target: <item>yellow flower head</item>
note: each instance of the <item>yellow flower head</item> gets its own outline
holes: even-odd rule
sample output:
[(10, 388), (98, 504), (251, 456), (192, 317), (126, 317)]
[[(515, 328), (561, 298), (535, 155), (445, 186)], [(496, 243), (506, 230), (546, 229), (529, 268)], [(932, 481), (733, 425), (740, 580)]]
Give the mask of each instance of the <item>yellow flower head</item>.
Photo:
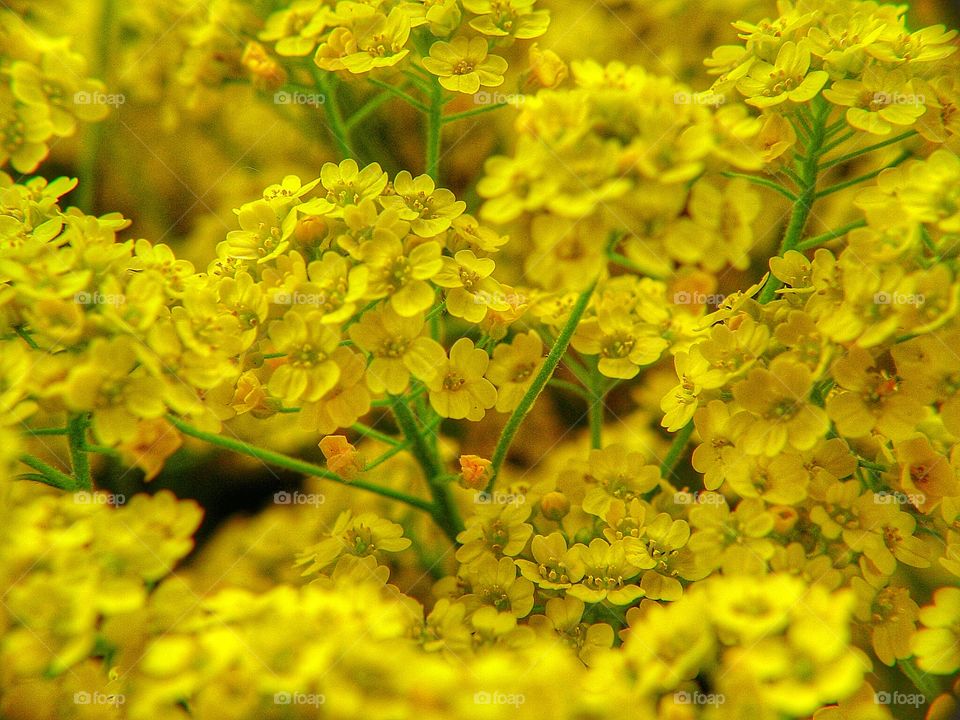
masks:
[(422, 60), (423, 65), (427, 70), (440, 78), (440, 84), (447, 90), (469, 94), (475, 94), (481, 87), (498, 87), (505, 81), (503, 75), (508, 66), (507, 61), (496, 55), (488, 55), (487, 42), (484, 38), (459, 36), (448, 43), (441, 41), (435, 42), (430, 49), (430, 55)]

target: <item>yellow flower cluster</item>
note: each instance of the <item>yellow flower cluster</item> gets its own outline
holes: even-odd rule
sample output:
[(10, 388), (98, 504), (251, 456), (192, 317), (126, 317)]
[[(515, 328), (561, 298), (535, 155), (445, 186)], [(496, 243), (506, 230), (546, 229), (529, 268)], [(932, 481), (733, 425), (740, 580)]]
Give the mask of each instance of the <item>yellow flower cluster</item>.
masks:
[[(213, 2), (185, 13), (192, 52), (177, 80), (195, 89), (249, 74), (257, 91), (280, 91), (325, 118), (341, 159), (323, 163), (317, 178), (288, 174), (236, 207), (234, 221), (204, 253), (126, 235), (131, 223), (118, 213), (91, 215), (61, 202), (78, 181), (0, 178), (0, 716), (14, 718), (476, 718), (824, 720), (952, 717), (960, 699), (960, 184), (955, 33), (940, 26), (908, 31), (904, 7), (852, 0), (778, 2), (776, 18), (760, 20), (757, 3), (735, 0), (741, 44), (720, 46), (706, 64), (720, 78), (706, 93), (628, 62), (573, 61), (534, 45), (517, 87), (540, 90), (449, 114), (446, 105), (503, 84), (513, 42), (544, 36), (550, 16), (534, 0), (296, 0), (284, 3)], [(231, 518), (190, 559), (203, 510), (167, 491), (126, 496), (96, 489), (125, 483), (104, 470), (124, 465), (173, 482), (197, 441), (309, 478), (251, 516)], [(64, 44), (14, 39), (0, 16), (11, 102), (23, 126), (68, 134), (83, 115), (60, 103), (68, 91), (103, 93)], [(515, 146), (489, 158), (474, 188), (441, 172), (444, 126), (501, 106), (516, 109)], [(374, 147), (352, 130), (392, 98), (425, 115), (425, 171), (420, 175), (363, 158)], [(47, 137), (8, 153), (15, 170), (36, 166)], [(692, 4), (671, 0), (637, 15), (684, 16)], [(767, 205), (769, 191), (790, 204)]]
[(5, 80), (0, 85), (0, 168), (8, 164), (19, 173), (32, 173), (48, 155), (51, 143), (76, 133), (78, 121), (89, 122), (102, 120), (112, 107), (123, 103), (122, 96), (108, 94), (102, 82), (87, 77), (87, 60), (72, 49), (69, 40), (49, 37), (30, 28), (19, 15), (5, 7), (0, 12), (0, 72)]

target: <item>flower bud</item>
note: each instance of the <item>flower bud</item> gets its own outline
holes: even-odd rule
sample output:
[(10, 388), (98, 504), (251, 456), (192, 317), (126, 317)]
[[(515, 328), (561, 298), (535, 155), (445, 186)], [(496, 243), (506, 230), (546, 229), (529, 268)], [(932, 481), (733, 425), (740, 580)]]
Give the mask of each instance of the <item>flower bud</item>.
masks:
[(550, 520), (559, 521), (569, 513), (570, 507), (570, 501), (563, 493), (556, 491), (545, 494), (540, 502), (540, 508), (543, 515)]
[(787, 534), (793, 529), (798, 520), (798, 513), (793, 507), (783, 505), (769, 507), (769, 512), (773, 515), (774, 521), (774, 532), (781, 534)]
[(459, 460), (461, 469), (459, 484), (464, 488), (479, 491), (485, 489), (491, 475), (491, 461), (475, 455), (462, 455)]
[(347, 441), (346, 436), (340, 435), (327, 435), (320, 441), (319, 446), (326, 460), (328, 469), (348, 480), (353, 479), (362, 472), (365, 464), (356, 447)]

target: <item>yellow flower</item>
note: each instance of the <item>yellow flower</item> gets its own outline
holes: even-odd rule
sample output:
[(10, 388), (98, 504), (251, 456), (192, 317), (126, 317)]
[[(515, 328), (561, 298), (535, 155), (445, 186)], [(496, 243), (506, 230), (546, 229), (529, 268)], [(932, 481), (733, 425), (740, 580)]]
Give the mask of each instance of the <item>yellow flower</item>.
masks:
[(441, 417), (478, 421), (483, 418), (486, 410), (494, 406), (497, 398), (497, 392), (493, 385), (483, 377), (489, 362), (489, 357), (484, 350), (475, 348), (473, 341), (467, 338), (460, 338), (450, 349), (449, 359), (439, 366), (435, 375), (427, 382), (430, 404)]
[(461, 470), (460, 475), (460, 486), (477, 491), (484, 490), (490, 478), (491, 461), (476, 455), (468, 454), (460, 456), (459, 461)]
[(371, 398), (364, 380), (366, 365), (364, 357), (346, 347), (336, 347), (329, 357), (339, 366), (339, 376), (337, 382), (317, 401), (303, 403), (299, 417), (300, 426), (306, 429), (323, 433), (330, 433), (339, 428), (349, 427), (370, 410)]
[(343, 435), (327, 435), (320, 441), (319, 446), (326, 460), (328, 468), (333, 472), (348, 480), (356, 477), (363, 470), (364, 462), (357, 450)]
[(498, 412), (509, 412), (515, 409), (531, 384), (543, 363), (543, 344), (536, 332), (530, 330), (528, 333), (518, 334), (510, 344), (497, 344), (485, 375), (497, 388), (497, 402), (495, 408)]
[(555, 532), (547, 536), (535, 535), (531, 544), (532, 561), (517, 558), (516, 563), (524, 577), (545, 589), (560, 589), (569, 588), (572, 584), (580, 582), (585, 569), (578, 554), (567, 548), (567, 544), (560, 532)]
[(924, 97), (901, 71), (883, 72), (871, 66), (856, 80), (838, 80), (823, 92), (825, 98), (834, 104), (849, 108), (846, 112), (846, 120), (852, 127), (877, 135), (889, 135), (897, 127), (904, 128), (914, 125), (927, 110)]
[(299, 207), (299, 212), (310, 215), (326, 215), (332, 218), (343, 218), (347, 208), (361, 205), (364, 200), (378, 198), (388, 184), (388, 177), (378, 163), (371, 163), (361, 170), (355, 160), (348, 158), (337, 164), (330, 162), (324, 164), (321, 169), (320, 179), (326, 194), (308, 201)]
[(462, 318), (471, 323), (480, 323), (485, 317), (489, 309), (496, 311), (504, 311), (509, 309), (504, 290), (500, 283), (490, 276), (495, 268), (495, 261), (490, 258), (477, 258), (471, 250), (461, 250), (452, 258), (443, 256), (443, 267), (432, 279), (435, 285), (449, 289), (446, 294), (446, 307), (453, 316)]
[(32, 173), (49, 152), (46, 142), (52, 135), (53, 129), (47, 107), (43, 105), (25, 105), (17, 102), (6, 89), (0, 89), (0, 167), (9, 161), (15, 170), (22, 173)]
[(361, 349), (372, 356), (366, 371), (367, 386), (376, 393), (402, 394), (408, 386), (411, 375), (420, 380), (426, 380), (433, 376), (446, 357), (443, 347), (429, 337), (422, 336), (425, 321), (421, 312), (408, 317), (401, 316), (387, 303), (374, 310), (364, 313), (360, 320), (349, 328), (350, 339)]
[(527, 39), (541, 36), (545, 33), (550, 21), (549, 11), (545, 10), (532, 10), (535, 0), (463, 0), (464, 9), (479, 16), (470, 21), (470, 27), (486, 36), (499, 37), (511, 37), (519, 39)]
[(745, 379), (734, 385), (733, 396), (748, 414), (738, 414), (739, 422), (743, 423), (742, 447), (748, 454), (763, 454), (773, 457), (789, 446), (797, 450), (809, 450), (825, 435), (829, 428), (829, 419), (823, 409), (808, 402), (813, 378), (809, 368), (788, 357), (776, 357), (768, 368), (753, 368)]
[(141, 363), (139, 348), (136, 341), (126, 335), (110, 339), (98, 338), (92, 342), (85, 357), (73, 367), (66, 379), (63, 391), (64, 402), (73, 411), (93, 411), (92, 429), (99, 442), (112, 446), (136, 438), (138, 419), (155, 419), (161, 416), (166, 408), (162, 398), (162, 383), (148, 373)]
[(576, 597), (586, 603), (598, 603), (606, 600), (616, 605), (629, 605), (645, 594), (641, 588), (632, 582), (640, 573), (640, 569), (626, 560), (626, 545), (622, 541), (611, 544), (600, 538), (594, 538), (589, 545), (577, 544), (571, 550), (579, 565), (583, 566), (583, 576), (580, 582), (571, 586), (567, 591), (568, 596)]
[(430, 55), (422, 60), (423, 66), (431, 73), (439, 77), (441, 86), (448, 90), (468, 94), (474, 94), (482, 87), (497, 87), (505, 81), (503, 75), (508, 66), (507, 61), (496, 55), (488, 55), (486, 39), (477, 37), (471, 38), (460, 36), (455, 38), (449, 43), (441, 41), (435, 42), (430, 48)]
[(360, 248), (361, 257), (370, 270), (367, 296), (373, 298), (388, 297), (391, 306), (401, 317), (412, 317), (425, 310), (433, 304), (436, 292), (426, 281), (436, 275), (443, 265), (440, 245), (434, 241), (424, 242), (406, 251), (401, 241), (391, 234), (384, 234), (377, 238), (364, 242)]
[(296, 213), (278, 213), (276, 208), (264, 199), (245, 204), (236, 211), (241, 229), (232, 231), (227, 234), (225, 247), (230, 257), (262, 263), (272, 260), (284, 252), (289, 246), (289, 239), (293, 232), (296, 222)]
[(919, 610), (919, 617), (923, 627), (913, 638), (912, 649), (917, 656), (917, 665), (926, 672), (940, 674), (954, 674), (960, 667), (960, 589), (951, 587), (941, 587), (934, 593), (932, 605), (925, 606)]
[(427, 175), (422, 175), (415, 178), (407, 171), (401, 171), (396, 175), (393, 185), (393, 193), (381, 195), (380, 201), (384, 208), (395, 210), (401, 220), (408, 221), (413, 232), (420, 237), (429, 238), (436, 236), (450, 228), (452, 221), (463, 213), (467, 203), (457, 200), (452, 192), (445, 188), (436, 188), (434, 181)]
[(261, 40), (275, 42), (275, 51), (282, 56), (306, 56), (313, 50), (320, 35), (334, 22), (333, 11), (321, 0), (295, 0), (286, 8), (277, 11), (268, 16), (263, 29), (258, 36)]
[(485, 555), (476, 562), (470, 565), (466, 574), (472, 592), (463, 598), (468, 610), (476, 610), (486, 605), (491, 606), (500, 613), (508, 612), (517, 618), (522, 618), (529, 614), (534, 604), (534, 585), (523, 576), (517, 577), (517, 568), (512, 559), (508, 557), (502, 557), (498, 559), (491, 555)]
[(811, 56), (809, 45), (802, 39), (799, 44), (789, 40), (781, 45), (774, 64), (760, 61), (753, 64), (748, 75), (737, 82), (736, 88), (747, 98), (747, 103), (756, 107), (767, 108), (788, 101), (804, 104), (818, 94), (828, 80), (828, 73), (822, 70), (809, 71)]
[(299, 566), (308, 565), (302, 573), (304, 576), (324, 571), (340, 557), (344, 555), (363, 557), (384, 552), (399, 552), (411, 546), (411, 541), (403, 536), (403, 528), (397, 524), (371, 513), (362, 513), (355, 516), (349, 509), (339, 515), (332, 529), (327, 533), (327, 537), (302, 552), (295, 563)]
[(302, 314), (296, 311), (289, 311), (280, 319), (270, 324), (269, 335), (277, 351), (285, 355), (283, 362), (273, 371), (268, 384), (270, 392), (290, 403), (295, 403), (302, 399), (306, 401), (316, 401), (335, 386), (340, 376), (340, 368), (332, 356), (339, 343), (339, 334), (323, 323), (323, 313), (315, 311)]
[(466, 522), (466, 529), (456, 537), (461, 546), (456, 553), (456, 559), (463, 564), (468, 564), (487, 553), (492, 553), (498, 558), (503, 556), (514, 557), (522, 552), (533, 532), (532, 526), (526, 522), (530, 516), (531, 508), (524, 504), (503, 503), (478, 505), (476, 511)]
[(377, 13), (356, 23), (354, 29), (354, 37), (357, 50), (342, 57), (341, 62), (343, 67), (354, 74), (360, 74), (378, 68), (394, 66), (406, 57), (410, 51), (405, 46), (409, 38), (411, 26), (409, 14), (401, 7), (394, 7), (387, 16), (382, 13)]
[(856, 594), (857, 602), (854, 613), (857, 620), (868, 625), (871, 635), (871, 642), (875, 655), (886, 665), (893, 666), (895, 662), (912, 656), (911, 641), (914, 634), (919, 607), (912, 599), (908, 588), (899, 586), (886, 586), (887, 578), (869, 579), (854, 577), (851, 580), (851, 587)]
[(596, 317), (585, 320), (579, 325), (572, 341), (574, 349), (586, 355), (599, 355), (598, 367), (601, 373), (609, 378), (631, 379), (639, 373), (640, 367), (655, 362), (668, 344), (653, 327), (634, 319), (621, 309), (600, 308)]

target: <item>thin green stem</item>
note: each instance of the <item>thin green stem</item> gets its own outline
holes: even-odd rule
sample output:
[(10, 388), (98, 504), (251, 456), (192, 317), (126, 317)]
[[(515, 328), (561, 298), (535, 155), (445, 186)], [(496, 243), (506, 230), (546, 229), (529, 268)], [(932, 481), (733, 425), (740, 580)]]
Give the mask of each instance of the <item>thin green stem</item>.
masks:
[(371, 98), (359, 108), (352, 113), (345, 121), (345, 128), (350, 132), (359, 124), (386, 102), (390, 99), (392, 94), (386, 91), (382, 91)]
[(56, 469), (39, 459), (31, 455), (24, 454), (19, 457), (20, 462), (30, 467), (38, 472), (45, 483), (62, 490), (70, 491), (79, 489), (74, 478)]
[(31, 428), (25, 428), (26, 432), (35, 436), (59, 436), (68, 435), (69, 429), (65, 427), (61, 428), (39, 428), (35, 429)]
[[(830, 110), (829, 104), (821, 100), (813, 114), (812, 137), (806, 148), (801, 170), (802, 183), (799, 189), (799, 195), (794, 198), (794, 207), (778, 253), (780, 255), (794, 249), (800, 241), (816, 197), (816, 186), (818, 175), (818, 162), (824, 139), (826, 121)], [(774, 299), (777, 291), (783, 283), (771, 274), (761, 290), (758, 300), (762, 305)]]
[(552, 378), (548, 381), (548, 385), (571, 393), (576, 395), (589, 403), (590, 401), (590, 397), (582, 387), (568, 381), (557, 378)]
[(505, 102), (501, 102), (453, 114), (443, 117), (443, 124), (451, 123), (502, 108), (509, 104)]
[(824, 146), (822, 151), (822, 155), (825, 155), (840, 146), (846, 143), (856, 135), (855, 131), (850, 131), (837, 139)]
[(922, 673), (910, 659), (896, 661), (897, 665), (902, 672), (909, 678), (914, 685), (926, 698), (929, 703), (941, 693), (937, 681), (933, 678), (926, 674)]
[[(917, 134), (917, 130), (911, 130), (897, 136), (859, 150), (853, 151), (840, 157), (829, 161), (823, 164), (820, 169), (825, 170), (844, 163), (861, 156), (907, 139)], [(825, 148), (824, 153), (828, 151)]]
[(858, 220), (835, 229), (803, 241), (797, 244), (795, 249), (802, 252), (819, 246), (825, 243), (842, 236), (855, 229), (863, 227), (867, 224), (865, 220)]
[(309, 476), (313, 476), (369, 491), (378, 495), (402, 502), (432, 514), (433, 506), (430, 502), (405, 493), (361, 480), (348, 480), (333, 472), (320, 466), (238, 440), (207, 432), (193, 426), (172, 415), (167, 415), (166, 419), (184, 434), (204, 441), (210, 444), (257, 459), (267, 464), (283, 468)]
[(13, 328), (16, 334), (26, 342), (32, 349), (37, 350), (41, 349), (39, 345), (35, 342), (29, 332), (19, 325)]
[(595, 365), (589, 369), (589, 377), (590, 383), (589, 388), (590, 398), (588, 402), (588, 418), (590, 430), (591, 448), (596, 449), (602, 449), (602, 432), (604, 412), (604, 403), (606, 395), (605, 380)]
[(364, 472), (367, 472), (375, 468), (401, 452), (409, 448), (410, 447), (409, 443), (404, 442), (391, 448), (369, 463), (366, 464), (364, 468)]
[(373, 438), (386, 444), (394, 446), (402, 444), (399, 440), (377, 430), (363, 423), (357, 422), (350, 428), (354, 431), (364, 436)]
[(407, 93), (388, 83), (372, 78), (367, 78), (370, 83), (386, 91), (403, 100), (416, 109), (422, 112), (428, 112), (427, 106), (417, 100)]
[(492, 491), (498, 474), (514, 438), (520, 426), (549, 380), (566, 351), (579, 322), (587, 308), (597, 283), (595, 280), (578, 298), (571, 311), (568, 319), (562, 329), (536, 377), (509, 418), (494, 450), (491, 467), (491, 477), (487, 487), (487, 492)]
[(913, 155), (911, 151), (904, 151), (898, 158), (888, 165), (871, 172), (829, 187), (816, 193), (815, 199), (819, 199), (872, 179), (878, 176), (887, 169), (895, 167)]
[(439, 185), (440, 173), (439, 169), (443, 124), (443, 91), (438, 82), (433, 82), (430, 91), (430, 103), (426, 115), (426, 174), (430, 176)]
[(73, 474), (78, 488), (82, 490), (92, 490), (92, 481), (87, 451), (86, 432), (90, 422), (89, 416), (85, 413), (79, 413), (71, 416), (67, 423), (68, 430), (67, 434)]
[(402, 396), (395, 396), (392, 407), (397, 423), (409, 443), (411, 452), (421, 468), (434, 499), (432, 510), (435, 521), (454, 543), (458, 534), (464, 529), (449, 489), (449, 485), (442, 480), (443, 470), (440, 460), (421, 432), (416, 420)]
[(662, 478), (667, 478), (673, 475), (674, 471), (686, 448), (694, 429), (694, 422), (691, 420), (682, 428), (676, 434), (666, 456), (663, 459), (660, 466), (660, 473)]
[(730, 172), (723, 172), (722, 175), (728, 178), (740, 178), (745, 179), (754, 184), (771, 189), (777, 192), (793, 202), (797, 202), (798, 197), (781, 185), (775, 182), (744, 173)]
[(328, 128), (335, 141), (340, 154), (343, 159), (354, 157), (354, 153), (348, 142), (349, 132), (339, 107), (336, 80), (334, 75), (325, 71), (315, 72), (316, 81), (324, 96), (323, 108), (327, 119)]

